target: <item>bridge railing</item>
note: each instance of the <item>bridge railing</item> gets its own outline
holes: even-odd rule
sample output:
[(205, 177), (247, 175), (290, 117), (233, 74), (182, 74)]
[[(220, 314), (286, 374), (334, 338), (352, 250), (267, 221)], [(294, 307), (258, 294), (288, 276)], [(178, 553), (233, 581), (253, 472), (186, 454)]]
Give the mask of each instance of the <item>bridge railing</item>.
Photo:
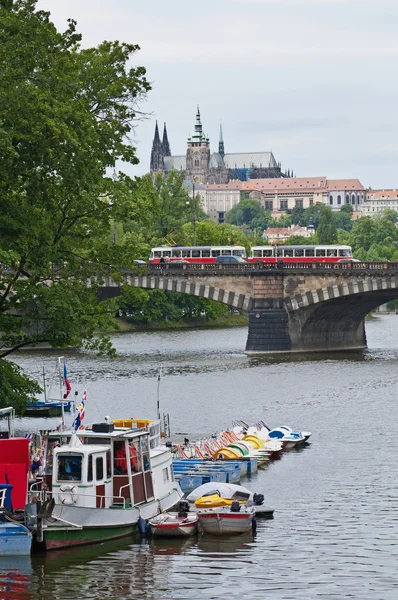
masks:
[(398, 263), (384, 262), (337, 263), (317, 262), (289, 263), (280, 261), (276, 263), (268, 263), (258, 262), (254, 263), (218, 264), (175, 264), (171, 263), (159, 264), (147, 264), (147, 274), (171, 275), (184, 274), (221, 274), (246, 274), (271, 272), (278, 273), (297, 271), (314, 271), (318, 273), (336, 272), (362, 273), (365, 271), (398, 271)]

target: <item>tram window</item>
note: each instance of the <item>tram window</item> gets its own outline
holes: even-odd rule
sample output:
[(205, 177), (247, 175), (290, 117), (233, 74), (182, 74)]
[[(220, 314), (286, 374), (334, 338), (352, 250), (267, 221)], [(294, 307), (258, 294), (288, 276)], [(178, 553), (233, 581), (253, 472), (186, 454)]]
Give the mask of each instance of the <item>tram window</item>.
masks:
[(324, 249), (316, 249), (316, 256), (319, 257), (325, 257), (326, 255), (326, 250)]
[(200, 250), (192, 250), (192, 257), (195, 258), (200, 258), (201, 254)]
[(88, 466), (87, 477), (87, 481), (90, 482), (93, 480), (93, 464), (92, 455), (89, 455), (88, 458)]
[(314, 253), (314, 249), (306, 249), (305, 252), (305, 256), (308, 257), (314, 257), (315, 255)]
[(231, 254), (231, 250), (223, 249), (222, 251), (222, 255), (226, 256), (230, 256)]
[(304, 257), (304, 249), (295, 249), (294, 253), (295, 257)]
[(242, 255), (242, 251), (240, 249), (238, 250), (233, 250), (232, 253), (233, 256), (240, 256)]
[(221, 251), (219, 250), (212, 250), (211, 253), (212, 257), (216, 257), (221, 255)]
[(294, 252), (293, 249), (285, 249), (284, 252), (284, 256), (287, 257), (293, 257)]
[(96, 460), (96, 480), (98, 481), (103, 479), (104, 477), (103, 458), (104, 457), (98, 457)]
[(156, 258), (160, 258), (161, 256), (161, 251), (155, 251), (154, 253), (154, 257)]
[(339, 256), (342, 257), (348, 257), (352, 256), (352, 254), (350, 249), (339, 249)]
[(210, 250), (202, 250), (202, 257), (210, 257)]
[(270, 249), (266, 250), (263, 250), (263, 257), (272, 257), (272, 250)]
[(279, 257), (283, 257), (284, 253), (283, 248), (278, 247), (277, 249), (276, 247), (276, 256)]
[(253, 257), (262, 257), (262, 251), (260, 250), (253, 250)]
[(182, 257), (187, 258), (191, 257), (191, 251), (189, 250), (182, 250)]
[(172, 250), (172, 257), (176, 257), (177, 258), (181, 257), (181, 250)]
[(337, 249), (328, 249), (327, 252), (327, 256), (332, 257), (336, 257), (337, 255)]
[(163, 251), (163, 256), (166, 257), (171, 257), (171, 251)]

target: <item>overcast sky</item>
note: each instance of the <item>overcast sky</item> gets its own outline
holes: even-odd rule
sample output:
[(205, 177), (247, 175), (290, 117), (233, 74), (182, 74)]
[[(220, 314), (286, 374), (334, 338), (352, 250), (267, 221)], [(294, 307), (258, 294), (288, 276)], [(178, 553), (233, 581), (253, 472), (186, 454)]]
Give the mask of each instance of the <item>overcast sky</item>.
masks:
[(139, 175), (148, 171), (155, 120), (162, 126), (166, 120), (172, 154), (186, 154), (186, 139), (193, 129), (197, 103), (200, 107), (204, 130), (210, 137), (212, 151), (217, 149), (219, 125), (222, 121), (226, 152), (272, 151), (283, 169), (292, 168), (297, 176), (358, 177), (365, 186), (376, 188), (398, 188), (398, 77), (398, 0), (236, 0), (39, 0), (38, 8), (49, 10), (58, 29), (64, 29), (68, 17), (76, 19), (85, 46), (96, 45), (105, 39), (137, 43), (141, 48), (132, 62), (145, 66), (153, 88), (142, 108), (149, 114), (146, 121), (138, 124), (134, 138), (140, 165), (130, 172)]

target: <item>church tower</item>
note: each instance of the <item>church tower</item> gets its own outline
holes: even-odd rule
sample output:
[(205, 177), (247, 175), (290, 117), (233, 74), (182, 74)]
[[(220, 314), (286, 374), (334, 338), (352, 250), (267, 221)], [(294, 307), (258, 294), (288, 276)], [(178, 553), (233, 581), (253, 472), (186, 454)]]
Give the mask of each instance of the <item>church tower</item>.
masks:
[(210, 156), (210, 147), (209, 138), (203, 133), (200, 115), (199, 107), (198, 105), (197, 110), (194, 134), (188, 139), (186, 158), (186, 168), (188, 176), (194, 181), (201, 183), (207, 183), (208, 171)]
[(223, 134), (222, 130), (222, 126), (220, 123), (220, 132), (219, 143), (219, 147), (218, 152), (223, 159), (225, 154), (224, 147)]
[[(160, 140), (157, 121), (156, 120), (155, 132), (152, 147), (150, 165), (150, 169), (151, 173), (156, 172), (164, 172), (164, 155), (162, 142)], [(166, 134), (166, 140), (167, 138), (167, 132)]]
[(163, 156), (166, 157), (171, 156), (171, 152), (167, 134), (166, 123), (164, 123), (163, 137), (162, 142)]

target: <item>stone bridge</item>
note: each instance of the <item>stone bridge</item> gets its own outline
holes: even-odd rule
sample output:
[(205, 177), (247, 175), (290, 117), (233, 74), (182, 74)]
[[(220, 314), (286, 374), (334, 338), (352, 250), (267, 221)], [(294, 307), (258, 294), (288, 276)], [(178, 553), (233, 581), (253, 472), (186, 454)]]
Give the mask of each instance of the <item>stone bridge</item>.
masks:
[[(279, 264), (268, 266), (263, 264), (227, 265), (149, 265), (144, 274), (125, 273), (124, 282), (132, 286), (149, 289), (167, 290), (194, 295), (223, 303), (248, 315), (249, 326), (246, 354), (258, 354), (276, 352), (332, 351), (362, 349), (366, 347), (364, 319), (370, 311), (392, 299), (398, 299), (398, 263), (325, 263)], [(103, 297), (117, 296), (120, 292), (120, 284), (106, 277), (100, 291)]]

